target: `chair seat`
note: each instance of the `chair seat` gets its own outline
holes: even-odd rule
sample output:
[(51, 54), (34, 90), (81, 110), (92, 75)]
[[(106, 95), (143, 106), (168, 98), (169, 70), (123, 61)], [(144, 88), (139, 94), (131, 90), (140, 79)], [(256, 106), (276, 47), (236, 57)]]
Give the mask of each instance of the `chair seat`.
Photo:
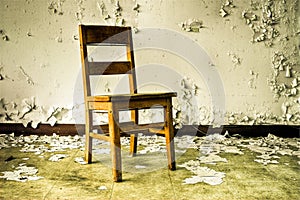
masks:
[(153, 99), (167, 98), (176, 97), (178, 93), (174, 92), (162, 92), (160, 93), (147, 93), (129, 94), (118, 94), (106, 95), (92, 96), (88, 96), (87, 99), (88, 102), (102, 102), (121, 101), (125, 101), (132, 100), (136, 101), (140, 100)]

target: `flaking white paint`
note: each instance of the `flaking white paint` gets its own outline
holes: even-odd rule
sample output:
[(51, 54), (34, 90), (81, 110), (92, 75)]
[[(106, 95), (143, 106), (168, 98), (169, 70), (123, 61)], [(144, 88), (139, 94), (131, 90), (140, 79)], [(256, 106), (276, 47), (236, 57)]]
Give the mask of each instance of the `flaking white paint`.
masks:
[[(83, 105), (78, 34), (78, 23), (95, 24), (126, 25), (135, 27), (136, 33), (142, 32), (143, 28), (150, 27), (173, 30), (189, 38), (203, 48), (211, 58), (212, 62), (207, 64), (220, 75), (225, 93), (225, 110), (215, 107), (207, 84), (189, 62), (162, 49), (156, 49), (151, 52), (144, 50), (136, 53), (136, 61), (138, 69), (138, 82), (147, 79), (150, 83), (140, 86), (140, 91), (171, 89), (162, 87), (158, 84), (162, 78), (158, 71), (150, 76), (142, 73), (152, 63), (168, 66), (182, 76), (178, 78), (165, 76), (169, 83), (172, 83), (179, 97), (175, 101), (175, 124), (213, 124), (215, 112), (224, 117), (226, 124), (275, 124), (279, 123), (300, 124), (299, 70), (299, 35), (300, 31), (299, 0), (274, 1), (270, 0), (256, 1), (235, 1), (231, 0), (218, 2), (205, 0), (201, 1), (193, 0), (180, 1), (174, 0), (155, 1), (143, 0), (132, 1), (126, 0), (76, 0), (72, 1), (66, 0), (1, 0), (0, 5), (0, 74), (1, 122), (23, 122), (26, 126), (30, 121), (34, 127), (39, 123), (83, 123)], [(100, 81), (103, 85), (99, 90), (103, 92), (114, 91), (113, 86), (115, 81)], [(197, 31), (187, 32), (177, 25), (181, 22), (185, 22), (190, 30), (195, 23)], [(73, 120), (65, 111), (73, 111)], [(27, 102), (34, 96), (34, 104)], [(192, 21), (186, 19), (202, 19)]]

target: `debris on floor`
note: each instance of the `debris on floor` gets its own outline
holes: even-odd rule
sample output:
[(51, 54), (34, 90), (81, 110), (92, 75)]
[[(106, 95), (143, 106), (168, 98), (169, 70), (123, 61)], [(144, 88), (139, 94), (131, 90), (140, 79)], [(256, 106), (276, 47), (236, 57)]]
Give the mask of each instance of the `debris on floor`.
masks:
[(226, 146), (225, 150), (223, 151), (226, 153), (239, 154), (240, 155), (245, 154), (239, 149), (237, 148), (239, 147), (233, 146)]
[(147, 166), (140, 165), (136, 165), (135, 168), (138, 169), (145, 169), (146, 167)]
[(199, 161), (197, 161), (191, 160), (181, 165), (177, 165), (180, 167), (184, 167), (188, 170), (195, 174), (195, 176), (190, 177), (192, 178), (185, 178), (187, 179), (183, 180), (183, 184), (194, 184), (202, 182), (212, 185), (218, 185), (222, 183), (224, 181), (222, 180), (225, 176), (225, 173), (223, 172), (218, 172), (214, 170), (207, 167), (201, 167)]
[[(138, 146), (143, 147), (143, 149), (139, 150), (138, 149), (138, 154), (144, 154), (158, 152), (166, 152), (165, 142), (166, 142), (164, 137), (160, 137), (156, 135), (151, 136), (147, 136), (140, 134), (138, 137)], [(129, 146), (129, 143), (128, 144)]]
[(19, 151), (24, 152), (32, 152), (36, 154), (42, 154), (46, 152), (53, 152), (64, 151), (67, 149), (75, 149), (83, 147), (84, 145), (81, 138), (77, 135), (73, 137), (71, 136), (59, 136), (55, 134), (51, 135), (53, 136), (33, 136), (35, 135), (27, 136), (18, 136), (17, 140), (21, 146), (23, 144), (23, 148)]
[(213, 154), (210, 154), (206, 156), (202, 156), (197, 159), (201, 162), (199, 163), (210, 164), (214, 164), (214, 165), (218, 162), (228, 162), (226, 158), (223, 158), (217, 155)]
[[(215, 166), (224, 163), (231, 163), (230, 159), (226, 159), (223, 155), (230, 154), (243, 155), (246, 150), (254, 153), (256, 157), (253, 161), (264, 165), (275, 164), (280, 164), (280, 158), (282, 156), (293, 156), (300, 160), (300, 138), (283, 138), (270, 134), (266, 137), (250, 138), (244, 138), (240, 135), (232, 135), (226, 131), (225, 135), (221, 134), (209, 134), (203, 137), (185, 135), (180, 137), (175, 137), (174, 142), (177, 155), (185, 153), (189, 148), (199, 152), (198, 156), (186, 162), (177, 165), (186, 169), (192, 173), (192, 176), (184, 179), (182, 184), (191, 184), (204, 183), (212, 185), (218, 185), (222, 183), (226, 175), (224, 172), (220, 172), (205, 165), (211, 164)], [(57, 162), (68, 156), (67, 149), (83, 149), (84, 145), (84, 137), (76, 136), (61, 136), (54, 134), (51, 136), (39, 136), (35, 135), (15, 137), (15, 134), (0, 134), (0, 149), (13, 147), (20, 148), (20, 152), (33, 153), (41, 157), (50, 157), (49, 161)], [(138, 136), (138, 154), (145, 154), (157, 152), (162, 152), (164, 155), (166, 151), (165, 138), (155, 135), (151, 136), (140, 134)], [(23, 182), (33, 180), (38, 180), (43, 177), (37, 176), (38, 169), (32, 167), (28, 167), (23, 162), (13, 171), (4, 171), (1, 178)], [(110, 154), (109, 142), (93, 140), (93, 146), (97, 146), (92, 151), (96, 154)], [(25, 157), (17, 158), (16, 156), (8, 154), (2, 161), (9, 163), (19, 159), (24, 161), (30, 159)], [(130, 142), (130, 138), (122, 136), (121, 140), (122, 148), (129, 148)], [(87, 164), (82, 157), (77, 157), (73, 160), (80, 164)], [(148, 166), (142, 165), (134, 165), (134, 169), (144, 169)], [(104, 190), (104, 186), (100, 186), (98, 190)], [(55, 152), (59, 152), (53, 155), (48, 155)], [(281, 163), (287, 165), (290, 163)], [(296, 162), (300, 165), (300, 161)]]
[(16, 166), (16, 170), (12, 171), (8, 171), (0, 172), (4, 174), (3, 176), (0, 176), (0, 178), (3, 178), (7, 180), (17, 181), (22, 182), (38, 180), (44, 177), (39, 176), (35, 175), (38, 173), (38, 169), (37, 169), (34, 167), (29, 167), (24, 164), (24, 163), (21, 163), (17, 168)]
[(283, 138), (270, 134), (266, 137), (252, 138), (243, 138), (239, 135), (233, 136), (232, 137), (227, 131), (225, 135), (217, 134), (211, 134), (204, 137), (199, 137), (183, 136), (175, 140), (175, 144), (179, 144), (178, 148), (183, 147), (195, 149), (199, 151), (200, 156), (195, 159), (197, 160), (191, 160), (177, 166), (183, 167), (190, 171), (195, 175), (184, 180), (182, 184), (195, 184), (201, 182), (213, 185), (217, 185), (222, 183), (226, 173), (221, 172), (217, 172), (207, 167), (201, 165), (210, 164), (216, 165), (219, 162), (229, 162), (231, 161), (216, 154), (223, 153), (231, 153), (240, 155), (244, 154), (243, 150), (247, 149), (258, 154), (254, 160), (254, 162), (262, 163), (263, 165), (274, 164), (279, 164), (280, 155), (296, 156), (296, 157), (300, 158), (300, 138)]
[(98, 190), (107, 190), (107, 187), (105, 186), (102, 186), (98, 187)]
[(66, 157), (68, 156), (65, 154), (54, 154), (56, 155), (52, 155), (49, 159), (49, 161), (56, 162), (57, 162)]
[(86, 160), (85, 162), (84, 159), (81, 157), (76, 157), (74, 161), (78, 163), (83, 165), (87, 164)]
[(280, 163), (276, 160), (272, 160), (260, 159), (256, 159), (253, 161), (260, 163), (265, 164), (263, 165), (272, 164), (276, 164)]

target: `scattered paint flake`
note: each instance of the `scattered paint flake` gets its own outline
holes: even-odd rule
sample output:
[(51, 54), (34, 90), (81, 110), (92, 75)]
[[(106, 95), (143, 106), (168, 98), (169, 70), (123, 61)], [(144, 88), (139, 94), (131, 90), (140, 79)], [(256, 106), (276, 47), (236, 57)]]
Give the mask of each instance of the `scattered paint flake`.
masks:
[(26, 35), (29, 37), (32, 37), (33, 36), (31, 32), (29, 30)]
[(234, 65), (240, 65), (241, 63), (241, 59), (235, 54), (230, 52), (229, 51), (228, 56), (230, 56), (232, 61)]
[(64, 0), (57, 0), (56, 2), (54, 1), (50, 2), (49, 6), (48, 7), (48, 12), (51, 14), (55, 14), (62, 15), (64, 14), (62, 10), (62, 6), (64, 2)]
[[(0, 80), (4, 80), (6, 77), (7, 76), (3, 74), (3, 70), (4, 72), (3, 67), (0, 67)], [(2, 105), (2, 107), (3, 107), (3, 106)]]
[(26, 79), (28, 84), (33, 85), (34, 85), (34, 83), (31, 77), (27, 74), (22, 66), (19, 66), (19, 68), (22, 73), (25, 77)]
[(227, 11), (222, 7), (219, 11), (220, 16), (225, 17), (229, 15)]
[(9, 39), (7, 35), (3, 35), (2, 38), (4, 41), (9, 41)]
[[(58, 137), (55, 133), (53, 136), (38, 136), (34, 137), (30, 136), (20, 136), (18, 139), (19, 142), (25, 142), (22, 147), (20, 151), (23, 152), (31, 152), (39, 155), (40, 154), (47, 152), (51, 152), (64, 151), (67, 149), (74, 149), (83, 147), (84, 145), (81, 139), (78, 135), (73, 137), (69, 136), (62, 136)], [(33, 144), (35, 143), (43, 143), (41, 144)]]
[[(299, 138), (283, 138), (270, 134), (266, 137), (254, 138), (243, 138), (238, 135), (230, 135), (227, 131), (224, 135), (218, 134), (211, 134), (204, 137), (188, 136), (176, 137), (175, 142), (176, 148), (182, 149), (191, 148), (199, 151), (201, 156), (196, 160), (191, 160), (178, 166), (183, 167), (192, 172), (193, 176), (183, 180), (183, 184), (194, 184), (203, 182), (212, 185), (217, 185), (222, 183), (226, 173), (216, 171), (200, 165), (221, 162), (229, 162), (231, 161), (216, 155), (219, 153), (232, 153), (243, 154), (240, 148), (246, 148), (259, 154), (254, 161), (265, 165), (270, 164), (275, 164), (279, 163), (278, 159), (280, 159), (279, 155), (283, 155), (294, 156), (300, 159), (300, 142)], [(51, 136), (39, 136), (35, 135), (15, 137), (15, 134), (0, 134), (0, 143), (4, 148), (16, 146), (20, 146), (22, 152), (31, 152), (41, 156), (45, 153), (50, 152), (62, 151), (69, 148), (80, 148), (84, 146), (84, 141), (82, 141), (80, 136), (61, 136), (54, 134)], [(144, 153), (157, 152), (165, 152), (165, 138), (156, 135), (150, 136), (139, 134), (139, 138), (138, 142), (139, 148), (144, 148)], [(16, 170), (17, 172), (1, 172), (5, 175), (0, 178), (25, 182), (31, 180), (37, 180), (41, 178), (35, 175), (39, 171), (34, 168), (27, 168), (25, 163), (21, 163)], [(121, 145), (129, 146), (130, 138), (121, 137)], [(67, 156), (64, 154), (57, 154), (53, 156), (53, 161), (58, 161)], [(82, 164), (86, 164), (83, 158), (75, 158), (75, 162)], [(135, 169), (144, 169), (146, 166), (136, 164)], [(100, 145), (109, 145), (109, 142), (95, 141)], [(109, 149), (100, 148), (100, 152), (104, 152), (109, 153)], [(29, 174), (24, 176), (24, 171)], [(22, 173), (17, 171), (21, 169)], [(98, 151), (96, 149), (92, 151)]]
[(265, 164), (263, 165), (272, 164), (276, 164), (280, 163), (276, 160), (268, 160), (260, 159), (256, 159), (253, 161), (260, 163)]
[[(280, 32), (275, 28), (281, 19), (282, 21), (286, 20), (284, 16), (281, 16), (283, 12), (279, 9), (281, 9), (287, 6), (283, 4), (285, 4), (284, 1), (277, 1), (279, 2), (275, 3), (272, 1), (261, 1), (260, 3), (256, 2), (254, 7), (252, 2), (251, 1), (251, 6), (252, 6), (251, 10), (244, 10), (242, 13), (242, 17), (245, 19), (246, 23), (253, 32), (253, 38), (251, 42), (264, 42), (265, 46), (269, 47), (273, 45), (273, 42), (276, 37), (280, 36)], [(258, 12), (256, 11), (260, 10), (261, 11), (260, 15), (257, 16)]]
[(296, 77), (295, 79), (293, 79), (291, 86), (294, 88), (298, 86), (298, 81)]
[(239, 149), (237, 148), (239, 147), (233, 146), (226, 146), (224, 152), (226, 153), (230, 153), (242, 155), (245, 154)]
[[(55, 108), (45, 107), (37, 105), (35, 101), (35, 96), (30, 99), (23, 99), (21, 104), (17, 104), (14, 102), (5, 102), (3, 97), (0, 100), (0, 121), (4, 122), (11, 121), (18, 123), (22, 123), (26, 127), (30, 125), (33, 128), (37, 128), (40, 123), (49, 123), (53, 125), (58, 121), (65, 120), (69, 120), (72, 118), (71, 109), (63, 108)], [(55, 109), (55, 111), (51, 110)]]
[(102, 1), (100, 5), (98, 1), (97, 4), (97, 6), (100, 11), (102, 16), (104, 20), (106, 20), (110, 18), (110, 16), (107, 11), (106, 8), (106, 7), (103, 1)]
[(107, 190), (107, 187), (105, 186), (102, 186), (98, 187), (98, 190)]
[(214, 154), (210, 154), (206, 156), (202, 156), (197, 159), (201, 162), (199, 163), (210, 164), (216, 164), (218, 162), (227, 162), (227, 159)]
[(134, 33), (138, 33), (139, 31), (140, 30), (136, 27), (133, 27), (132, 29)]
[(289, 149), (281, 149), (283, 150), (278, 150), (277, 153), (281, 155), (290, 155), (290, 157), (293, 153), (293, 150)]
[(0, 34), (3, 40), (5, 41), (9, 41), (9, 37), (5, 34), (4, 30), (0, 30)]
[(277, 159), (281, 157), (275, 155), (263, 154), (265, 155), (260, 155), (255, 157), (261, 158), (265, 160), (272, 159), (272, 158)]
[(22, 165), (17, 166), (15, 171), (8, 171), (0, 172), (4, 175), (2, 176), (0, 176), (0, 178), (5, 178), (3, 179), (9, 180), (21, 182), (31, 181), (38, 180), (44, 177), (39, 176), (36, 176), (37, 172), (38, 174), (38, 169), (37, 169), (34, 167), (29, 167), (22, 164)]
[(81, 157), (76, 157), (74, 161), (78, 163), (83, 165), (87, 164), (86, 160), (85, 162), (84, 159)]
[(233, 0), (227, 0), (221, 7), (221, 9), (219, 11), (219, 15), (224, 18), (225, 17), (229, 15), (229, 13), (230, 9), (235, 7), (234, 3), (233, 5)]
[(115, 23), (116, 26), (123, 26), (125, 24), (125, 20), (122, 18), (116, 18)]
[(82, 4), (83, 4), (83, 0), (76, 0), (77, 2), (77, 11), (75, 12), (75, 16), (77, 21), (81, 21), (83, 19), (84, 15), (83, 13), (85, 9)]
[(57, 36), (55, 40), (59, 43), (62, 43), (63, 41), (63, 40), (61, 36)]
[(183, 180), (183, 184), (195, 184), (201, 182), (203, 182), (212, 185), (218, 185), (222, 183), (224, 181), (222, 180), (225, 176), (225, 173), (216, 171), (207, 167), (201, 167), (199, 161), (195, 161), (191, 160), (181, 165), (177, 165), (180, 167), (184, 167), (188, 170), (189, 170), (197, 176), (193, 176), (190, 178), (186, 178), (188, 179)]
[(138, 169), (145, 169), (146, 167), (147, 166), (140, 165), (136, 165), (135, 168)]
[(111, 92), (110, 86), (109, 88), (110, 83), (107, 81), (104, 86), (104, 92), (109, 93)]
[(201, 176), (192, 176), (191, 178), (187, 178), (185, 179), (183, 184), (195, 184), (201, 182), (203, 182), (214, 186), (217, 185), (221, 184), (223, 182), (222, 178), (215, 176), (199, 177)]
[(54, 155), (49, 158), (49, 161), (56, 162), (57, 162), (66, 157), (68, 156), (65, 154), (56, 154)]
[(186, 21), (179, 24), (182, 29), (183, 30), (189, 32), (199, 32), (202, 27), (203, 29), (203, 22), (201, 20), (195, 19), (190, 19), (186, 20)]
[(207, 141), (211, 141), (219, 143), (222, 141), (226, 140), (226, 137), (220, 134), (216, 133), (214, 134), (210, 134), (205, 137), (206, 142)]
[(133, 11), (137, 12), (136, 13), (137, 16), (140, 11), (139, 9), (140, 7), (140, 6), (137, 2), (133, 8)]

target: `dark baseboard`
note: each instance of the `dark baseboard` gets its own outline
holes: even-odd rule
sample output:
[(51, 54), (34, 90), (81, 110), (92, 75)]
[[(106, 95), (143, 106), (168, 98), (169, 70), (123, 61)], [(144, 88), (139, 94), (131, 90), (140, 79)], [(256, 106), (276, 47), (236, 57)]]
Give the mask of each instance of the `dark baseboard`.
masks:
[(83, 135), (85, 126), (82, 124), (78, 125), (72, 124), (56, 124), (52, 126), (48, 124), (39, 124), (37, 128), (28, 127), (24, 127), (23, 124), (17, 123), (0, 123), (0, 134), (9, 134), (14, 133), (16, 137), (17, 136), (22, 135), (53, 135), (51, 134), (55, 133), (58, 135), (76, 135), (78, 134)]
[[(237, 134), (246, 137), (251, 137), (266, 136), (270, 133), (277, 136), (286, 137), (300, 137), (300, 125), (295, 126), (285, 125), (225, 125), (218, 128), (214, 128), (210, 126), (200, 125), (201, 126), (189, 125), (185, 125), (180, 129), (175, 131), (177, 136), (184, 135), (196, 135), (201, 136), (209, 134), (217, 133), (224, 134), (227, 130), (230, 135)], [(84, 135), (84, 124), (57, 124), (53, 126), (46, 124), (40, 124), (36, 129), (29, 127), (25, 127), (21, 124), (17, 123), (0, 123), (0, 134), (9, 134), (13, 133), (17, 136), (22, 135), (51, 135), (55, 133), (59, 135)]]
[(220, 128), (210, 128), (210, 126), (198, 126), (199, 132), (203, 134), (210, 134), (217, 133), (224, 134), (227, 130), (230, 135), (238, 134), (245, 137), (253, 137), (266, 136), (270, 133), (277, 136), (284, 137), (300, 137), (300, 127), (299, 125), (295, 126), (296, 125), (290, 126), (292, 125), (225, 125)]

